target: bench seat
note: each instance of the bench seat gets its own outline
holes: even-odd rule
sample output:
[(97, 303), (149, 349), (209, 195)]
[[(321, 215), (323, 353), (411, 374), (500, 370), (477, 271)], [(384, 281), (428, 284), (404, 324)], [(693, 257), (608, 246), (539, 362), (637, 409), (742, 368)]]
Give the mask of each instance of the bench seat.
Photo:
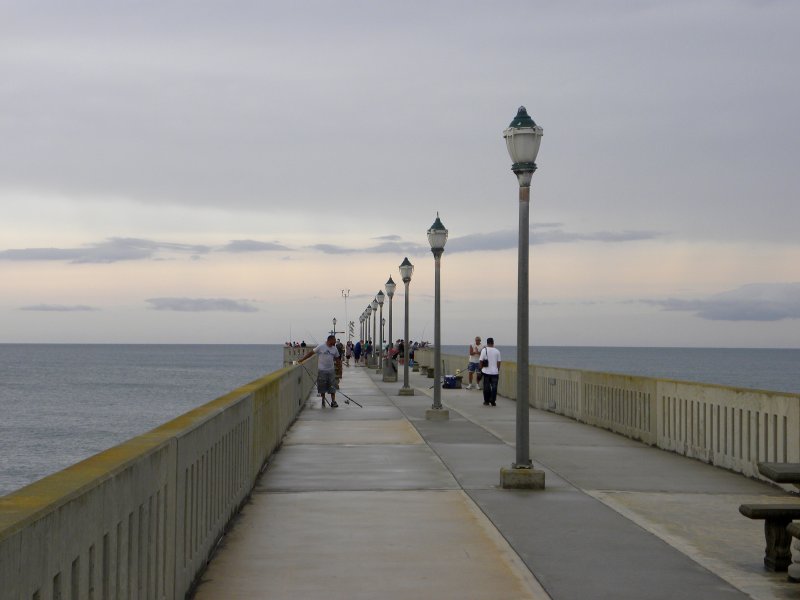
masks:
[(777, 483), (783, 483), (796, 484), (800, 483), (800, 463), (787, 463), (765, 462), (760, 462), (757, 466), (760, 474)]
[(793, 520), (800, 519), (800, 503), (786, 504), (744, 504), (739, 506), (739, 512), (748, 518), (765, 521), (765, 533), (766, 543), (764, 563), (766, 568), (771, 571), (786, 571), (791, 563), (791, 543), (792, 537), (787, 528)]

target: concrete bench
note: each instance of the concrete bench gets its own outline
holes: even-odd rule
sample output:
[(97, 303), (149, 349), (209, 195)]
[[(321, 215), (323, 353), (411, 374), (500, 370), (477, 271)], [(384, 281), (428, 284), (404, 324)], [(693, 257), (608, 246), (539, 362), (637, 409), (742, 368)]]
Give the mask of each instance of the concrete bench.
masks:
[(757, 464), (758, 471), (764, 476), (777, 483), (787, 483), (796, 485), (800, 484), (800, 463), (787, 463), (761, 462)]
[(739, 506), (739, 513), (751, 519), (764, 520), (766, 544), (764, 562), (765, 567), (770, 571), (781, 572), (786, 571), (791, 563), (791, 543), (792, 537), (787, 528), (793, 520), (800, 519), (800, 503), (792, 504), (744, 504)]
[[(800, 583), (800, 564), (794, 563), (788, 567), (788, 576), (789, 580), (796, 583)], [(792, 523), (787, 526), (787, 532), (794, 538), (800, 540), (800, 523)], [(795, 542), (795, 550), (797, 550), (797, 542)]]

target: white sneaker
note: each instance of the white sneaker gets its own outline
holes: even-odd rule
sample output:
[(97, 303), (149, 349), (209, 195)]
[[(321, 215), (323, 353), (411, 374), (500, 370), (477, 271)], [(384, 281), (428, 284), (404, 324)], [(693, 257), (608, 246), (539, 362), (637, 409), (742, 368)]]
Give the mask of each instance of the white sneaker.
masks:
[(468, 384), (467, 388), (465, 388), (469, 390), (474, 388), (475, 387), (474, 384)]

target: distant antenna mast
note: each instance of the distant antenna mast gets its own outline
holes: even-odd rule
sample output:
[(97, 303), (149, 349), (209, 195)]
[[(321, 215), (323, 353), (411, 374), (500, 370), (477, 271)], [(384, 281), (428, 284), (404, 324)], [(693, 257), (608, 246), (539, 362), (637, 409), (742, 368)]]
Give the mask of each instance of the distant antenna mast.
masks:
[(344, 299), (345, 305), (345, 323), (347, 327), (348, 336), (348, 340), (351, 340), (352, 336), (350, 331), (349, 322), (347, 316), (347, 299), (350, 294), (350, 289), (342, 289), (341, 294)]

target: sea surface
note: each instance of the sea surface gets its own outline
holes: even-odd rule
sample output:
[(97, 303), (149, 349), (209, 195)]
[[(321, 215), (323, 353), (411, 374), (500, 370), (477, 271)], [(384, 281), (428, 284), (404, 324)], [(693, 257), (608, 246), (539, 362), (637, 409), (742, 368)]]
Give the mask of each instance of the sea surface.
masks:
[(282, 367), (283, 348), (277, 345), (132, 345), (0, 344), (0, 496), (144, 432), (255, 379)]
[[(529, 363), (544, 366), (579, 369), (689, 381), (764, 390), (800, 393), (800, 349), (685, 348), (597, 347), (576, 347), (544, 346), (529, 348)], [(465, 355), (465, 366), (468, 358), (468, 344), (461, 346), (442, 346), (442, 352)], [(516, 361), (516, 346), (497, 346), (504, 360)]]
[[(282, 345), (130, 345), (0, 344), (0, 496), (146, 431), (282, 366)], [(641, 375), (770, 390), (800, 393), (800, 350), (661, 348), (531, 347), (529, 362), (542, 365)], [(463, 354), (467, 363), (467, 346), (443, 346), (444, 353)], [(498, 346), (505, 360), (516, 361), (514, 347)]]

